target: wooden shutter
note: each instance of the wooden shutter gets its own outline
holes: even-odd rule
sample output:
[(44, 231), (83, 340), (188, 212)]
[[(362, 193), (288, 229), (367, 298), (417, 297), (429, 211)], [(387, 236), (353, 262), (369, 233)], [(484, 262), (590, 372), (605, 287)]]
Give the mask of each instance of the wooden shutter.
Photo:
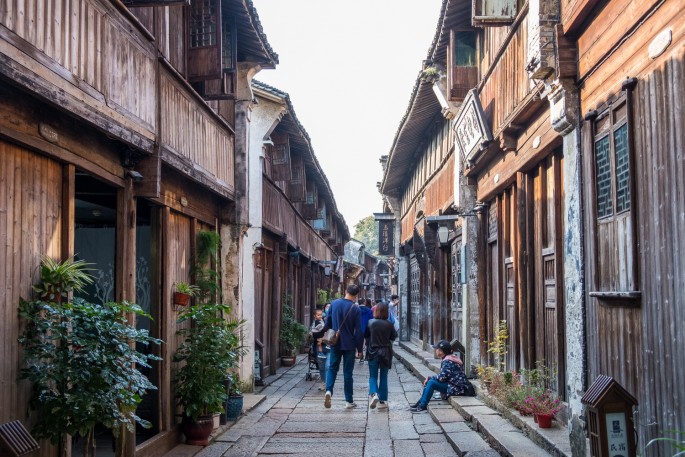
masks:
[(469, 91), (478, 85), (478, 57), (479, 53), (478, 44), (478, 35), (476, 29), (454, 29), (450, 31), (450, 46), (448, 50), (448, 59), (450, 67), (450, 79), (451, 83), (450, 92), (450, 98), (454, 101), (463, 101)]
[(198, 84), (198, 91), (206, 100), (234, 99), (236, 90), (237, 66), (237, 30), (234, 18), (229, 17), (225, 11), (222, 16), (221, 25), (220, 67), (220, 77), (217, 79), (208, 79)]
[(289, 137), (287, 134), (273, 132), (271, 137), (274, 144), (272, 148), (272, 176), (275, 181), (290, 181), (292, 177), (290, 152)]
[(516, 16), (517, 12), (517, 0), (473, 0), (473, 25), (482, 27), (506, 25), (512, 23)]
[(221, 78), (221, 43), (222, 39), (221, 0), (191, 0), (191, 5), (188, 17), (188, 80), (192, 82), (199, 81), (204, 81)]
[(291, 179), (288, 186), (288, 191), (289, 199), (294, 202), (301, 202), (306, 200), (306, 177), (304, 161), (301, 156), (292, 156)]
[(317, 212), (318, 194), (316, 184), (312, 181), (306, 181), (306, 198), (302, 208), (303, 210), (303, 217), (310, 220), (316, 218)]
[(142, 7), (163, 6), (186, 5), (190, 5), (190, 0), (122, 0), (122, 3), (128, 7)]

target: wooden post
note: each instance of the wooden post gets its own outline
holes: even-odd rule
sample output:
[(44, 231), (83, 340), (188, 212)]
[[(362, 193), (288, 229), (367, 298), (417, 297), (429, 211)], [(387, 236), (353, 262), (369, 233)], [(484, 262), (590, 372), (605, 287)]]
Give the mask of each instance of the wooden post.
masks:
[(529, 266), (528, 259), (530, 250), (528, 243), (526, 228), (527, 226), (527, 215), (530, 209), (527, 203), (528, 199), (528, 189), (526, 175), (517, 171), (516, 178), (517, 196), (516, 203), (517, 208), (516, 229), (518, 234), (516, 242), (517, 261), (516, 266), (516, 270), (518, 289), (518, 297), (519, 339), (518, 339), (520, 351), (517, 351), (521, 363), (516, 368), (526, 367), (530, 367), (529, 348), (530, 344), (529, 335), (530, 319), (528, 305), (528, 296), (527, 291)]
[(75, 207), (75, 166), (71, 164), (63, 166), (62, 183), (62, 194), (61, 235), (61, 243), (60, 252), (62, 261), (69, 259), (74, 255)]
[[(116, 300), (121, 302), (125, 300), (135, 302), (136, 295), (136, 200), (133, 195), (133, 184), (130, 178), (125, 181), (125, 186), (117, 191), (116, 241), (115, 276), (115, 292)], [(135, 454), (135, 433), (123, 429), (117, 439), (116, 452), (117, 457), (131, 456)], [(135, 326), (136, 322), (136, 314), (128, 314), (127, 319), (129, 324)]]

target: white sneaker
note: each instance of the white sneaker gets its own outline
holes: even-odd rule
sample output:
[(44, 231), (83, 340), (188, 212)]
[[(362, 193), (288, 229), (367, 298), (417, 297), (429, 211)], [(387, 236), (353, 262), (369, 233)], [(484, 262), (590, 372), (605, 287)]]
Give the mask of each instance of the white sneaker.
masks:
[(384, 410), (388, 409), (388, 403), (386, 402), (380, 402), (377, 407), (378, 410)]
[(357, 407), (357, 404), (354, 402), (346, 402), (345, 405), (345, 409), (352, 409)]
[(371, 397), (371, 401), (369, 405), (370, 410), (371, 409), (375, 409), (379, 401), (378, 395), (374, 393)]
[(324, 400), (324, 404), (325, 408), (330, 408), (331, 406), (331, 399), (332, 395), (330, 391), (326, 391)]

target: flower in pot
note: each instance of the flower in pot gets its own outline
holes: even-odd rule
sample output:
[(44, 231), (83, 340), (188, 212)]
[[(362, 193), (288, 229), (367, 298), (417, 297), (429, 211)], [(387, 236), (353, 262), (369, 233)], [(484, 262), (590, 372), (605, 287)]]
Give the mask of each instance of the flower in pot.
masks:
[[(237, 366), (240, 357), (244, 352), (240, 339), (240, 328), (244, 322), (230, 318), (231, 307), (225, 304), (207, 303), (188, 307), (179, 315), (178, 323), (191, 321), (192, 325), (178, 331), (184, 340), (174, 356), (174, 362), (184, 362), (174, 377), (178, 402), (184, 412), (184, 429), (186, 433), (186, 443), (193, 445), (206, 445), (213, 426), (212, 414), (224, 412), (225, 402), (228, 395), (224, 383), (228, 372)], [(195, 431), (201, 431), (197, 436)]]
[(175, 282), (174, 300), (174, 304), (178, 306), (188, 306), (190, 303), (190, 299), (198, 295), (200, 291), (200, 287), (184, 282)]
[(536, 418), (540, 428), (550, 428), (552, 419), (561, 409), (561, 403), (554, 393), (548, 390), (544, 390), (535, 393), (532, 395), (526, 398), (526, 403)]
[(283, 304), (282, 319), (280, 333), (281, 348), (283, 357), (282, 361), (285, 366), (290, 366), (294, 364), (298, 349), (301, 347), (303, 340), (307, 333), (307, 328), (302, 324), (296, 321), (294, 317), (294, 309), (288, 304)]

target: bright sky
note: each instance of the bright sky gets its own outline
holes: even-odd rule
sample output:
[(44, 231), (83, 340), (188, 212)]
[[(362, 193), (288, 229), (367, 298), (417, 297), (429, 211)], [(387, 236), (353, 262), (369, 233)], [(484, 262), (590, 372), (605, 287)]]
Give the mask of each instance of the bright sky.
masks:
[(297, 116), (312, 140), (314, 151), (331, 185), (338, 208), (347, 222), (352, 236), (354, 225), (361, 219), (382, 209), (382, 201), (375, 184), (383, 179), (379, 156), (388, 154), (401, 120), (406, 112), (413, 87), (434, 36), (440, 11), (441, 0), (253, 0), (269, 43), (279, 57), (280, 63), (275, 70), (262, 70), (255, 78), (289, 94)]

